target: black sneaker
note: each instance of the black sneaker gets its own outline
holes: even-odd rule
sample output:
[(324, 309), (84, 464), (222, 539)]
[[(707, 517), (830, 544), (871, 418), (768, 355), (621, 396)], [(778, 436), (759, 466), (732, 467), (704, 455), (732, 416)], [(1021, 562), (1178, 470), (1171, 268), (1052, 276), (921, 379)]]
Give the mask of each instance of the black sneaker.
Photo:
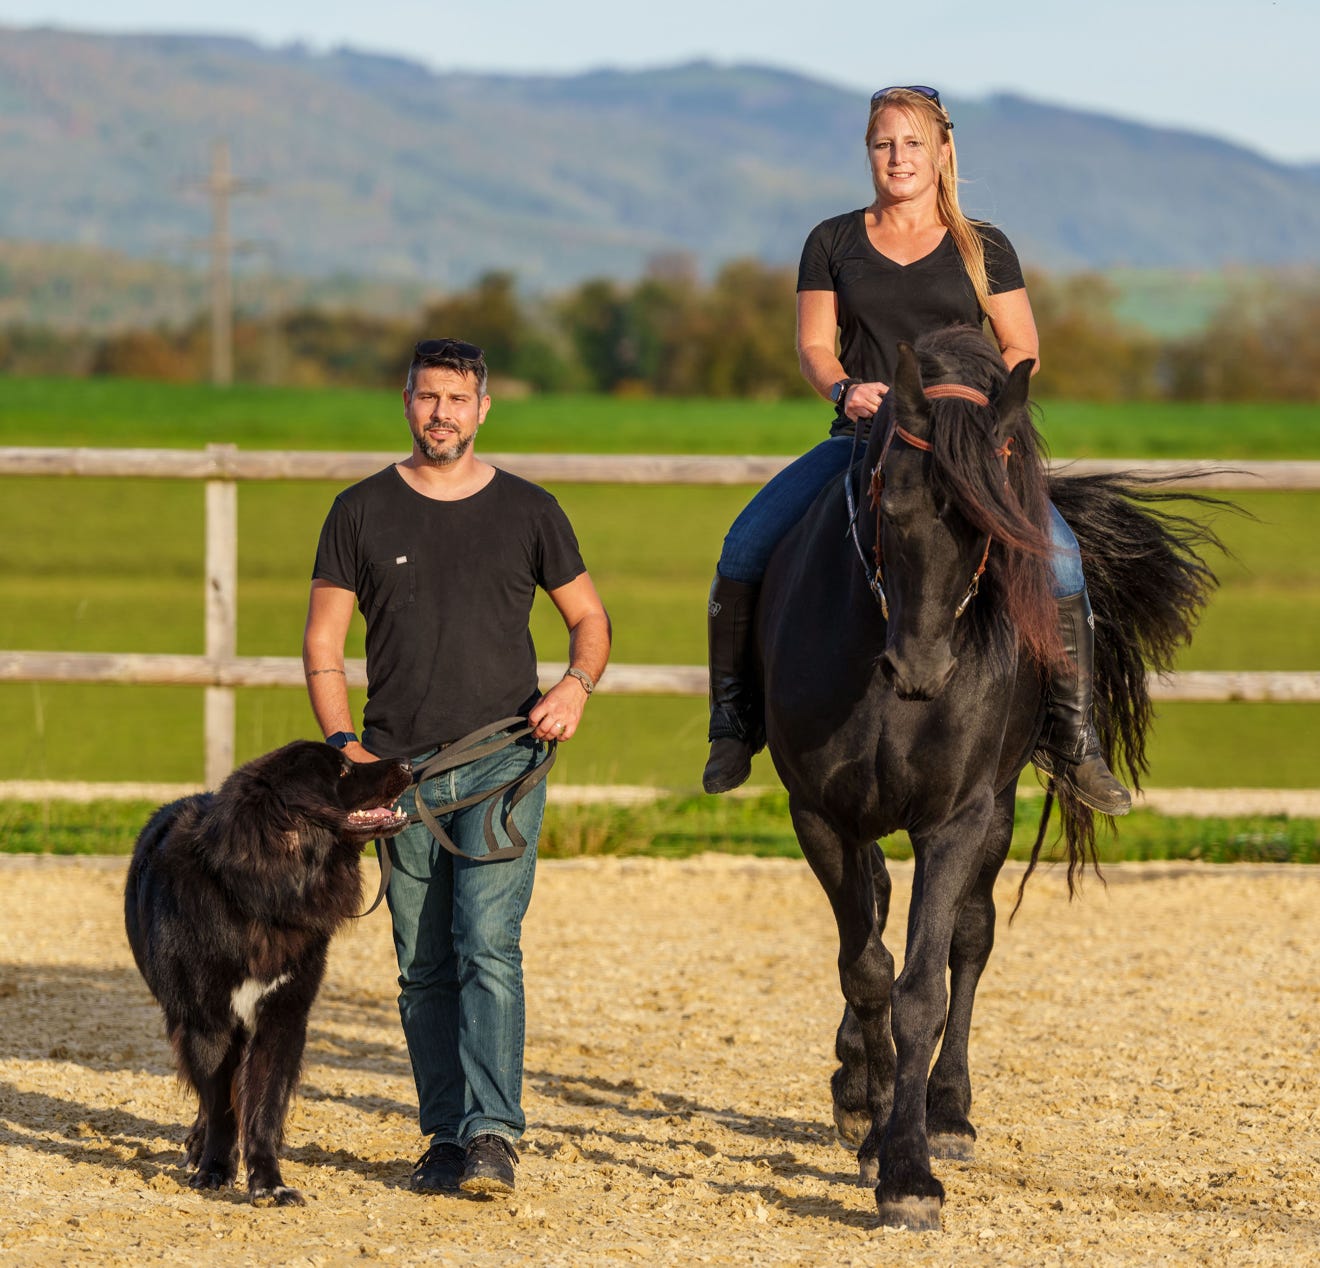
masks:
[(513, 1193), (515, 1186), (515, 1167), (518, 1161), (518, 1155), (511, 1142), (498, 1134), (484, 1133), (475, 1137), (467, 1146), (466, 1161), (458, 1187), (465, 1193), (499, 1195)]
[(467, 1156), (466, 1151), (455, 1143), (448, 1142), (432, 1145), (417, 1162), (410, 1179), (410, 1188), (416, 1193), (454, 1193), (459, 1191), (459, 1184), (464, 1172)]

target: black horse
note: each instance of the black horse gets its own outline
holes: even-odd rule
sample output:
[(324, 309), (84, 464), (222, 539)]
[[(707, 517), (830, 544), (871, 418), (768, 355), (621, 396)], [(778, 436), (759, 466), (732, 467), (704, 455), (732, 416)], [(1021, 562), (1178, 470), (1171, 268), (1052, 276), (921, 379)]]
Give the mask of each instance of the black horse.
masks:
[[(944, 1188), (931, 1172), (930, 1155), (969, 1158), (974, 1139), (967, 1051), (974, 995), (995, 937), (993, 886), (1010, 847), (1017, 782), (1042, 730), (1047, 669), (1064, 653), (1056, 632), (1050, 585), (1047, 501), (1051, 496), (1079, 538), (1098, 629), (1095, 720), (1107, 757), (1121, 761), (1138, 788), (1151, 712), (1145, 676), (1168, 669), (1216, 581), (1197, 551), (1219, 544), (1211, 530), (1153, 505), (1174, 496), (1129, 477), (1048, 477), (1027, 403), (1030, 362), (1009, 371), (978, 330), (956, 326), (901, 347), (894, 384), (870, 433), (863, 461), (827, 488), (774, 554), (762, 589), (757, 632), (768, 746), (789, 795), (792, 820), (804, 855), (826, 892), (838, 925), (840, 981), (847, 1006), (835, 1045), (841, 1064), (832, 1081), (836, 1125), (858, 1148), (863, 1179), (874, 1180), (882, 1223), (938, 1229)], [(891, 888), (878, 838), (906, 828), (915, 856), (904, 969), (895, 981), (893, 958), (882, 942)], [(1093, 814), (1060, 788), (1070, 894), (1079, 869), (1096, 863)]]

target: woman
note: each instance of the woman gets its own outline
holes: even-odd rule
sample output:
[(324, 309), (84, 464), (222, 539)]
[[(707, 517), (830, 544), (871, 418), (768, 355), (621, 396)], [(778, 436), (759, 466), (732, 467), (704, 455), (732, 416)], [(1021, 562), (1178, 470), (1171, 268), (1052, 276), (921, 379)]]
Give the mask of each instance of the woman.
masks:
[[(846, 469), (853, 451), (853, 431), (879, 411), (892, 377), (898, 344), (945, 325), (988, 322), (1008, 368), (1027, 358), (1038, 363), (1038, 334), (1015, 251), (999, 229), (967, 218), (959, 207), (953, 126), (934, 88), (915, 86), (884, 88), (873, 95), (866, 135), (875, 199), (869, 207), (824, 221), (807, 237), (798, 276), (797, 343), (801, 372), (816, 391), (837, 407), (829, 437), (774, 478), (741, 513), (726, 537), (708, 605), (712, 746), (702, 783), (708, 792), (724, 792), (746, 781), (752, 756), (764, 743), (755, 684), (745, 681), (744, 667), (759, 586), (773, 548), (831, 478)], [(1056, 510), (1052, 513), (1054, 588), (1062, 637), (1072, 668), (1051, 680), (1049, 714), (1034, 761), (1092, 808), (1114, 816), (1128, 812), (1131, 797), (1108, 769), (1090, 718), (1094, 644), (1090, 610), (1076, 538)]]

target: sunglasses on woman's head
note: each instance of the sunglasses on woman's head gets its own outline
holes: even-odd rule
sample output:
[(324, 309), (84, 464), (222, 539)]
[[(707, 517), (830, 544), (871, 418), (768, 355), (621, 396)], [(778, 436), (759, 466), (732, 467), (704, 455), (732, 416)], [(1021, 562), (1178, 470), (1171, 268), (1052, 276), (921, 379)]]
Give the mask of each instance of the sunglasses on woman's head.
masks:
[(417, 343), (414, 349), (414, 357), (451, 356), (464, 360), (478, 360), (484, 357), (483, 351), (475, 345), (464, 341), (446, 338), (424, 340)]
[(933, 101), (937, 106), (943, 109), (938, 90), (924, 85), (894, 85), (877, 90), (872, 96), (871, 101), (873, 105), (886, 94), (897, 90), (913, 92)]

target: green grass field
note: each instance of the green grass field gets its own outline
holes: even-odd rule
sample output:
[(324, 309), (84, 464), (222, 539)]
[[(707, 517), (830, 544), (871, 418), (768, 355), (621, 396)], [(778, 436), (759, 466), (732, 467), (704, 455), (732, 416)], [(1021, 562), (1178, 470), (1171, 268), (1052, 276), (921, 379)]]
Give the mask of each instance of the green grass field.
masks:
[[(398, 394), (365, 390), (234, 387), (228, 389), (111, 379), (70, 380), (5, 378), (0, 399), (0, 445), (199, 448), (208, 443), (230, 443), (253, 449), (395, 450), (407, 439)], [(771, 402), (568, 396), (496, 401), (481, 438), (488, 452), (680, 453), (799, 454), (828, 430), (829, 410), (814, 399)], [(1053, 453), (1061, 457), (1177, 457), (1235, 459), (1320, 458), (1320, 436), (1314, 406), (1295, 403), (1230, 404), (1042, 402), (1039, 423)]]
[[(542, 857), (561, 858), (602, 855), (644, 855), (679, 858), (709, 851), (766, 857), (801, 857), (789, 819), (786, 793), (781, 789), (752, 797), (670, 796), (643, 805), (549, 804), (538, 848)], [(1247, 862), (1320, 863), (1320, 821), (1256, 815), (1232, 819), (1171, 819), (1140, 809), (1124, 820), (1119, 834), (1102, 831), (1096, 836), (1100, 861), (1195, 860), (1218, 863)], [(128, 854), (155, 805), (145, 801), (72, 802), (0, 802), (0, 852), (48, 852), (62, 854)], [(1011, 858), (1028, 859), (1038, 829), (1042, 800), (1035, 796), (1019, 798)], [(904, 832), (886, 840), (885, 851), (889, 858), (911, 858), (911, 845)], [(1057, 845), (1043, 851), (1042, 858), (1055, 857)], [(1057, 813), (1051, 830), (1057, 834)]]
[[(18, 477), (0, 480), (0, 648), (200, 654), (203, 645), (202, 486), (195, 482)], [(14, 381), (0, 387), (0, 444), (188, 447), (219, 440), (247, 447), (397, 450), (406, 432), (396, 397), (386, 393), (213, 389), (105, 381)], [(587, 562), (614, 618), (618, 662), (701, 663), (704, 658), (704, 597), (723, 533), (751, 488), (568, 485), (554, 488), (578, 528)], [(196, 781), (202, 770), (202, 691), (194, 688), (14, 684), (1, 686), (0, 778)], [(1181, 668), (1309, 670), (1320, 666), (1320, 561), (1301, 545), (1320, 540), (1320, 496), (1298, 493), (1250, 494), (1236, 499), (1258, 518), (1222, 517), (1218, 525), (1235, 556), (1216, 565), (1223, 584)], [(625, 401), (573, 398), (498, 403), (481, 438), (486, 450), (774, 453), (799, 451), (825, 430), (826, 410), (810, 403)], [(1320, 764), (1320, 708), (1306, 705), (1164, 705), (1154, 734), (1149, 786), (1313, 787)], [(1046, 402), (1042, 422), (1055, 452), (1069, 456), (1315, 457), (1320, 451), (1313, 411), (1300, 407), (1105, 407)], [(239, 652), (246, 655), (298, 655), (312, 552), (335, 485), (292, 482), (244, 485), (240, 491)], [(695, 791), (704, 757), (704, 702), (693, 698), (612, 696), (602, 691), (590, 704), (589, 723), (561, 756), (559, 783), (651, 783), (680, 792)], [(301, 690), (240, 691), (237, 742), (240, 760), (316, 730)], [(533, 629), (543, 658), (563, 658), (563, 630), (548, 603), (538, 606)], [(774, 774), (762, 756), (752, 778), (773, 786)], [(348, 651), (361, 655), (360, 626)]]

